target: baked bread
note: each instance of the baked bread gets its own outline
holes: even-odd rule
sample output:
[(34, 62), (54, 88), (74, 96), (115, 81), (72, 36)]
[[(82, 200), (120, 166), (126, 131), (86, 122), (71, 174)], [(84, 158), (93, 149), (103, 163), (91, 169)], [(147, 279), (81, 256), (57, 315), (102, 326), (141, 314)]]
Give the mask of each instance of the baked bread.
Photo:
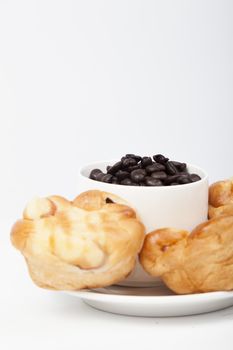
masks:
[(217, 182), (211, 185), (209, 189), (209, 218), (218, 217), (216, 216), (225, 215), (233, 215), (233, 178), (231, 179)]
[(145, 234), (144, 226), (136, 216), (135, 210), (121, 203), (125, 202), (113, 194), (97, 191), (88, 191), (79, 195), (72, 203), (61, 196), (52, 196), (45, 198), (37, 198), (30, 202), (24, 210), (23, 219), (16, 222), (11, 231), (11, 239), (14, 246), (21, 251), (25, 258), (33, 281), (40, 287), (61, 290), (77, 290), (85, 288), (93, 288), (107, 286), (122, 280), (131, 272), (135, 264), (136, 258), (141, 248)]
[(146, 236), (142, 250), (140, 254), (140, 261), (146, 272), (155, 277), (161, 277), (165, 284), (176, 293), (184, 294), (228, 290), (233, 290), (233, 216), (220, 216), (204, 223), (198, 226), (191, 232), (169, 228), (160, 229), (152, 232)]

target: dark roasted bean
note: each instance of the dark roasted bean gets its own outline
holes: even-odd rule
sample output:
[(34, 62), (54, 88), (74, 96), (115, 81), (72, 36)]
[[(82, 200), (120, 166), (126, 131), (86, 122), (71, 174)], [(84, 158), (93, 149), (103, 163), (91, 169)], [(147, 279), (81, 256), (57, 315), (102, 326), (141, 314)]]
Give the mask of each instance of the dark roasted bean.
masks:
[(122, 185), (132, 185), (132, 183), (131, 179), (127, 178), (126, 178), (119, 183)]
[(189, 174), (187, 173), (182, 172), (175, 175), (179, 176), (178, 177), (178, 179), (181, 178), (185, 178), (189, 177)]
[(179, 165), (179, 170), (182, 171), (187, 171), (187, 164), (185, 163), (181, 163), (180, 167)]
[(176, 162), (178, 161), (172, 161), (172, 162), (176, 167), (179, 171), (185, 171), (187, 166), (186, 163)]
[(157, 162), (163, 164), (164, 164), (170, 159), (165, 157), (161, 154), (157, 154), (153, 156), (153, 159)]
[(126, 158), (130, 158), (134, 159), (138, 162), (141, 161), (142, 157), (139, 156), (134, 154), (126, 154)]
[(133, 171), (132, 171), (130, 175), (133, 182), (139, 183), (143, 181), (146, 175), (146, 171), (143, 169), (138, 169)]
[(123, 160), (122, 163), (122, 168), (128, 168), (129, 166), (133, 166), (137, 164), (137, 161), (135, 159), (131, 158), (127, 158)]
[(141, 165), (140, 164), (136, 164), (138, 165), (131, 166), (127, 168), (128, 173), (129, 172), (132, 172), (134, 170), (141, 169)]
[(177, 175), (171, 175), (166, 177), (163, 181), (165, 185), (169, 185), (173, 182), (176, 182), (179, 177), (178, 173)]
[(109, 183), (136, 186), (157, 186), (182, 185), (201, 180), (200, 176), (196, 174), (189, 174), (186, 163), (175, 161), (171, 161), (162, 154), (157, 154), (153, 156), (154, 162), (153, 162), (151, 157), (146, 156), (142, 157), (134, 154), (127, 154), (122, 157), (120, 161), (110, 166), (109, 164), (106, 168), (106, 173), (104, 173), (99, 169), (94, 169), (90, 172), (89, 177), (94, 180)]
[(129, 172), (121, 170), (119, 170), (115, 175), (120, 181), (130, 176)]
[(199, 175), (195, 174), (190, 174), (189, 179), (190, 177), (191, 182), (195, 182), (201, 180), (201, 177)]
[(119, 181), (116, 176), (113, 176), (111, 182), (113, 184), (119, 184)]
[(136, 156), (133, 154), (126, 154), (125, 157), (128, 158), (134, 158)]
[(188, 171), (187, 170), (185, 171), (179, 172), (179, 175), (187, 175), (185, 176), (189, 175)]
[(96, 176), (96, 180), (98, 181), (102, 181), (103, 177), (107, 174), (105, 174), (101, 172), (102, 173), (98, 173)]
[(155, 171), (157, 172), (153, 172), (150, 176), (153, 178), (161, 180), (165, 179), (167, 176), (167, 174), (163, 171)]
[(159, 180), (152, 177), (149, 177), (149, 176), (145, 178), (145, 184), (148, 186), (161, 186), (163, 185), (162, 181)]
[(175, 166), (172, 161), (168, 161), (165, 166), (166, 166), (166, 172), (170, 175), (174, 175), (178, 173), (178, 171), (176, 167)]
[(97, 180), (97, 176), (98, 174), (102, 174), (102, 171), (99, 169), (93, 169), (91, 172), (89, 177), (91, 178), (89, 179)]
[(152, 164), (152, 160), (151, 157), (143, 157), (141, 161), (141, 164), (144, 169), (145, 167)]
[(184, 179), (189, 179), (189, 174), (185, 173), (181, 173), (177, 174), (178, 176), (176, 182), (182, 183), (183, 179), (185, 181)]
[(114, 174), (119, 170), (121, 169), (122, 163), (121, 161), (118, 162), (114, 164), (114, 165), (109, 168), (111, 169), (107, 169), (107, 171), (108, 173), (113, 175)]
[(110, 174), (104, 174), (104, 176), (103, 176), (101, 181), (103, 182), (110, 183), (111, 183), (112, 177), (112, 175)]
[(156, 162), (152, 163), (153, 164), (147, 166), (145, 169), (148, 174), (150, 174), (157, 171), (161, 171), (165, 170), (165, 166), (159, 163), (155, 163)]
[(192, 182), (190, 178), (188, 176), (184, 177), (186, 176), (183, 176), (179, 178), (178, 179), (179, 184), (186, 184)]

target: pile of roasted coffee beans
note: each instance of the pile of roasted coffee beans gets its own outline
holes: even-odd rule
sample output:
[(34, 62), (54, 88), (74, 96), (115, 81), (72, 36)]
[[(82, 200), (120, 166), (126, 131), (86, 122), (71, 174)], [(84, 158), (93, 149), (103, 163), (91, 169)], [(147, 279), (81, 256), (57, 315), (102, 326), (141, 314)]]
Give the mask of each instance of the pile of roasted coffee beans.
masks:
[(199, 175), (195, 174), (190, 174), (187, 169), (186, 163), (183, 163), (175, 161), (171, 161), (161, 154), (157, 154), (152, 157), (145, 156), (143, 157), (132, 154), (127, 154), (119, 161), (111, 166), (107, 166), (105, 174), (99, 169), (93, 169), (90, 174), (90, 179), (107, 183), (134, 186), (166, 186), (187, 184), (198, 181), (201, 179)]

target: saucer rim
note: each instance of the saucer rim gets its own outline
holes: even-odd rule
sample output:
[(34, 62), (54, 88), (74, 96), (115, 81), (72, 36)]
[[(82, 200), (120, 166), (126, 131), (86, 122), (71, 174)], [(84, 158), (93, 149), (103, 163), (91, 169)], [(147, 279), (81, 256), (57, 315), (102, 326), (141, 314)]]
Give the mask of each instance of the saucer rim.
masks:
[[(162, 295), (138, 295), (124, 294), (120, 294), (101, 292), (96, 289), (89, 290), (89, 289), (78, 291), (63, 291), (63, 293), (73, 296), (90, 300), (94, 300), (93, 299), (101, 301), (101, 300), (108, 301), (115, 299), (121, 299), (121, 302), (125, 301), (128, 302), (133, 302), (137, 301), (144, 302), (150, 302), (154, 301), (161, 302), (171, 302), (169, 303), (178, 302), (183, 302), (185, 301), (190, 302), (190, 300), (197, 302), (213, 299), (217, 298), (220, 299), (233, 299), (233, 291), (216, 291), (203, 293), (187, 294)], [(106, 287), (101, 289), (108, 289)], [(119, 288), (124, 288), (123, 286)]]

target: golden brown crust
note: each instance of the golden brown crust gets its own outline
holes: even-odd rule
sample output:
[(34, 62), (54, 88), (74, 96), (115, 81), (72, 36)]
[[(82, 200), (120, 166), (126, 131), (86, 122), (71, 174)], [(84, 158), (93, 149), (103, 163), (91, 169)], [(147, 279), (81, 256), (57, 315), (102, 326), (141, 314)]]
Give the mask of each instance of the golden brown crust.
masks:
[(111, 203), (111, 202), (119, 204), (128, 205), (128, 203), (121, 198), (111, 193), (95, 190), (91, 190), (93, 191), (87, 191), (80, 194), (74, 199), (72, 203), (73, 205), (88, 211), (101, 209), (101, 208), (107, 204)]
[(179, 294), (183, 294), (224, 290), (233, 290), (233, 216), (221, 216), (210, 220), (196, 227), (189, 236), (188, 231), (176, 230), (171, 228), (158, 230), (154, 231), (146, 236), (142, 250), (140, 254), (140, 261), (145, 270), (153, 276), (160, 276), (167, 286), (175, 292)]
[(26, 207), (23, 213), (23, 218), (31, 220), (40, 218), (52, 215), (54, 215), (56, 208), (55, 204), (49, 199), (47, 198), (39, 198), (35, 197), (37, 198), (32, 199), (29, 206)]
[[(137, 255), (141, 248), (144, 237), (144, 226), (136, 217), (134, 210), (124, 204), (117, 204), (123, 201), (115, 195), (98, 191), (88, 191), (71, 202), (60, 196), (53, 196), (41, 199), (36, 199), (28, 204), (24, 212), (24, 219), (17, 222), (13, 227), (11, 233), (12, 244), (21, 251), (25, 258), (32, 278), (39, 287), (62, 290), (74, 290), (107, 286), (124, 279), (133, 269)], [(114, 203), (104, 200), (107, 198), (114, 199)]]
[(11, 230), (11, 240), (13, 245), (18, 249), (22, 251), (25, 247), (25, 245), (29, 235), (33, 233), (34, 227), (33, 221), (29, 220), (18, 220), (13, 226)]
[[(150, 273), (149, 271), (153, 270), (153, 275), (159, 276), (167, 271), (167, 260), (166, 264), (161, 264), (160, 261), (162, 258), (164, 261), (164, 255), (168, 255), (166, 252), (169, 247), (169, 261), (173, 259), (173, 246), (183, 238), (187, 236), (189, 232), (174, 229), (166, 228), (162, 228), (164, 229), (159, 229), (150, 233), (146, 235), (144, 242), (143, 248), (140, 254), (140, 261), (143, 265), (144, 269)], [(174, 258), (177, 259), (177, 257)]]
[(223, 215), (233, 215), (233, 179), (228, 179), (230, 180), (220, 181), (215, 183), (210, 186), (209, 191), (209, 218), (217, 217)]

